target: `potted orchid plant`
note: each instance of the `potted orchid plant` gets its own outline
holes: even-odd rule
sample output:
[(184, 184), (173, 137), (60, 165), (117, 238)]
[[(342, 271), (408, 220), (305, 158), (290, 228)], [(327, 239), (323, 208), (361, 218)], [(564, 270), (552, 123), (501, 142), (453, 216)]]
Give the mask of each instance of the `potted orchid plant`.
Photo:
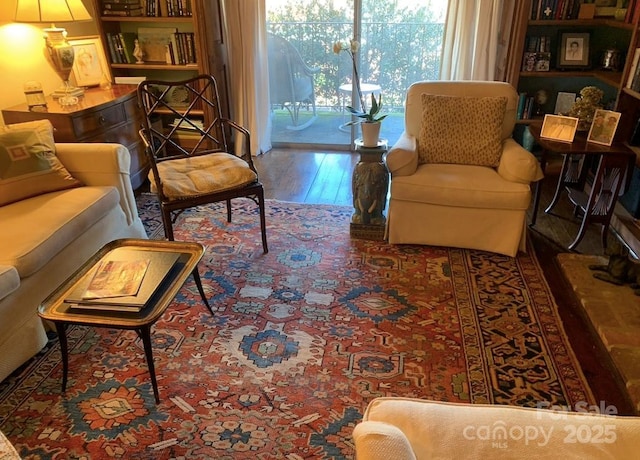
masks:
[(367, 109), (364, 97), (361, 88), (356, 62), (356, 54), (359, 48), (359, 42), (350, 38), (349, 43), (339, 41), (333, 44), (333, 52), (338, 55), (343, 51), (350, 55), (353, 71), (356, 90), (360, 104), (360, 110), (350, 106), (346, 106), (347, 110), (359, 119), (348, 122), (346, 125), (353, 125), (360, 124), (362, 129), (363, 137), (363, 145), (368, 147), (377, 146), (380, 127), (380, 122), (388, 115), (379, 115), (382, 108), (381, 94), (377, 100), (375, 94), (371, 93), (371, 104), (369, 109)]

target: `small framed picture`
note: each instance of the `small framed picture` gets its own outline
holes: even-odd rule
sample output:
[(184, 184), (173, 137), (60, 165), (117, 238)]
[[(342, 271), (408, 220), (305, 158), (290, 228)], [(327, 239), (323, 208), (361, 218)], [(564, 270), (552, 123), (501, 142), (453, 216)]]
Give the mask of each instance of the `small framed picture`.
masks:
[(612, 111), (599, 109), (595, 112), (592, 124), (588, 136), (587, 141), (595, 143), (609, 146), (612, 144), (619, 121), (621, 113)]
[(74, 49), (74, 63), (72, 68), (72, 72), (76, 86), (98, 86), (104, 77), (111, 81), (109, 69), (107, 62), (105, 53), (99, 36), (87, 36), (74, 38), (68, 40)]
[(554, 114), (559, 115), (563, 115), (568, 114), (576, 100), (576, 93), (564, 92), (558, 92), (554, 112)]
[(545, 115), (541, 131), (541, 137), (547, 139), (565, 142), (573, 142), (579, 119), (574, 117), (570, 117), (546, 114), (548, 115)]
[(560, 45), (558, 52), (558, 68), (562, 69), (577, 68), (588, 68), (590, 63), (589, 57), (590, 47), (590, 33), (586, 32), (576, 33), (578, 32), (561, 32), (559, 41)]
[(550, 69), (551, 53), (547, 52), (538, 52), (536, 57), (535, 70), (538, 71), (549, 71)]

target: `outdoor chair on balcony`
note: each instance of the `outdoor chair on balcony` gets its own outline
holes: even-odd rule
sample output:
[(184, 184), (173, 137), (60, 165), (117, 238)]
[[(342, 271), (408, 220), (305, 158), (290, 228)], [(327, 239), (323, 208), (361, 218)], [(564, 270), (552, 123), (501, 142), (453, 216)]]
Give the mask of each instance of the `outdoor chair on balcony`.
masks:
[[(215, 79), (209, 75), (201, 75), (190, 79), (178, 82), (147, 80), (138, 85), (138, 99), (143, 111), (143, 127), (140, 131), (151, 167), (149, 177), (152, 192), (156, 193), (159, 200), (165, 235), (168, 240), (174, 240), (173, 223), (178, 215), (185, 210), (196, 206), (226, 201), (227, 221), (231, 222), (231, 200), (240, 197), (248, 198), (258, 204), (263, 251), (268, 252), (266, 233), (264, 191), (251, 157), (249, 132), (234, 122), (222, 117)], [(228, 147), (227, 138), (228, 133), (236, 134), (242, 143), (241, 151), (236, 154)]]
[[(297, 49), (284, 38), (268, 33), (268, 40), (269, 80), (271, 104), (286, 109), (291, 116), (292, 124), (286, 129), (295, 130), (301, 130), (311, 125), (317, 117), (315, 97), (314, 76), (320, 69), (310, 67), (304, 63)], [(312, 106), (312, 117), (302, 123), (300, 116), (300, 108)]]

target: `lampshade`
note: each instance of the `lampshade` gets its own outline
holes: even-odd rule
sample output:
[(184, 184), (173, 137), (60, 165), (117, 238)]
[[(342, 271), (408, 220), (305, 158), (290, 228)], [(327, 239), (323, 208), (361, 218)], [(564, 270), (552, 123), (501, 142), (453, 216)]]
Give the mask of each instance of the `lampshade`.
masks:
[(17, 0), (16, 11), (14, 19), (17, 22), (44, 23), (67, 22), (90, 20), (91, 17), (81, 0)]

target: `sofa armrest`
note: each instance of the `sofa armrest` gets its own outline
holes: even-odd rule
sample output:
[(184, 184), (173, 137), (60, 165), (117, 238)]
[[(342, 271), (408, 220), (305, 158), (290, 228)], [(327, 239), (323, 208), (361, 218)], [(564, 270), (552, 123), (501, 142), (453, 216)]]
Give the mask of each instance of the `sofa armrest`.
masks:
[(20, 277), (15, 267), (7, 265), (0, 265), (0, 300), (6, 297), (10, 294), (18, 289), (20, 285)]
[(401, 430), (395, 426), (384, 422), (376, 421), (363, 421), (354, 427), (353, 436), (358, 460), (385, 460), (389, 459), (400, 460), (417, 460), (409, 441)]
[(386, 164), (391, 175), (403, 176), (412, 175), (416, 170), (418, 165), (417, 142), (415, 137), (407, 134), (405, 130), (401, 135), (399, 139), (389, 151), (386, 156)]
[(118, 189), (120, 196), (120, 204), (126, 216), (128, 225), (131, 225), (138, 216), (135, 199), (130, 180), (130, 154), (127, 148), (120, 144), (104, 143), (56, 143), (56, 155), (71, 174), (85, 185), (92, 186), (112, 186)]
[(509, 181), (526, 184), (540, 180), (544, 177), (542, 170), (538, 161), (535, 156), (512, 139), (506, 139), (503, 144), (503, 151), (497, 171), (500, 176)]

